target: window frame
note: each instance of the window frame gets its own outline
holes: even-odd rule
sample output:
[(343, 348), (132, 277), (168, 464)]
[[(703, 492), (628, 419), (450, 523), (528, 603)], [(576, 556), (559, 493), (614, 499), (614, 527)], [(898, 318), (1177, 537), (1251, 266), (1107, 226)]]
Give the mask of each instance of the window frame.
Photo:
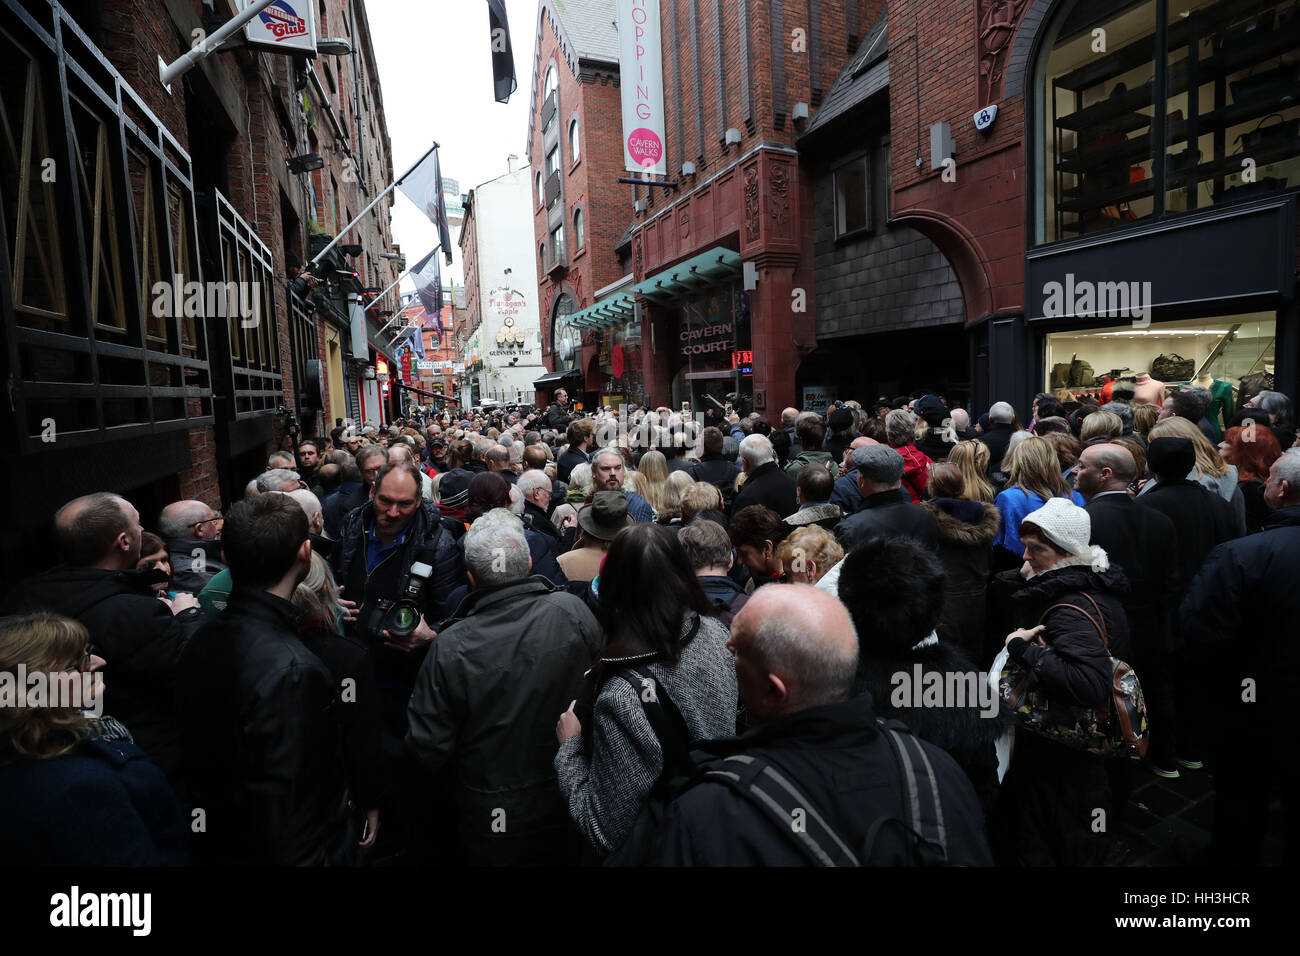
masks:
[[(874, 206), (872, 194), (872, 164), (870, 149), (859, 152), (836, 163), (831, 172), (831, 180), (832, 222), (834, 237), (837, 242), (855, 239), (871, 233), (874, 225), (873, 218)], [(840, 194), (839, 184), (841, 172), (855, 165), (860, 165), (862, 169), (864, 210), (863, 215), (864, 221), (862, 225), (849, 229), (842, 229)]]

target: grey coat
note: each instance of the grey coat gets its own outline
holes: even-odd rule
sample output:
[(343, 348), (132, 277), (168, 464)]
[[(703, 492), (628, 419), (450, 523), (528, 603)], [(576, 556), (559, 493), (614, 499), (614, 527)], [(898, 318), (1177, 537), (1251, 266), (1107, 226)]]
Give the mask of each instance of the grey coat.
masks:
[[(593, 727), (584, 727), (582, 732), (594, 734), (590, 759), (583, 754), (580, 734), (562, 743), (554, 762), (560, 788), (569, 807), (570, 817), (602, 856), (615, 850), (629, 834), (643, 804), (664, 767), (662, 750), (645, 714), (639, 695), (623, 680), (607, 680), (601, 688), (593, 709)], [(645, 666), (677, 705), (694, 740), (733, 737), (736, 728), (737, 686), (733, 659), (726, 647), (729, 632), (713, 617), (702, 618), (699, 633), (686, 646), (677, 665), (654, 661)], [(683, 636), (689, 631), (692, 615), (683, 625)]]

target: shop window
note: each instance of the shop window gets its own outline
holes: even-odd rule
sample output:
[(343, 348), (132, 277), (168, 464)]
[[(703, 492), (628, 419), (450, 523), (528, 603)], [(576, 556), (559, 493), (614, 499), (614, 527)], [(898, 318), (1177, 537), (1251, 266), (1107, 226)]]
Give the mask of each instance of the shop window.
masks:
[(568, 141), (570, 152), (570, 164), (577, 163), (580, 154), (579, 137), (579, 125), (576, 118), (569, 124), (568, 135)]
[[(1245, 5), (1235, 0), (1152, 0), (1116, 10), (1116, 5), (1077, 1), (1066, 6), (1047, 35), (1037, 74), (1040, 97), (1035, 114), (1039, 128), (1036, 241), (1045, 242), (1098, 231), (1136, 221), (1244, 200), (1297, 185), (1300, 180), (1300, 69), (1294, 38), (1300, 30), (1300, 7), (1293, 1)], [(1157, 50), (1157, 17), (1166, 19), (1164, 46)]]
[(836, 238), (866, 229), (870, 226), (868, 164), (867, 157), (861, 156), (837, 168), (833, 175), (835, 207)]
[(573, 220), (573, 224), (575, 251), (583, 249), (585, 242), (585, 237), (583, 213), (581, 209), (574, 210)]
[(1243, 376), (1260, 374), (1270, 376), (1274, 373), (1276, 321), (1274, 313), (1253, 313), (1154, 323), (1144, 329), (1128, 325), (1047, 334), (1044, 389), (1054, 391), (1065, 387), (1074, 395), (1099, 394), (1109, 380), (1146, 375), (1171, 387), (1195, 381), (1227, 396), (1229, 386), (1235, 392)]

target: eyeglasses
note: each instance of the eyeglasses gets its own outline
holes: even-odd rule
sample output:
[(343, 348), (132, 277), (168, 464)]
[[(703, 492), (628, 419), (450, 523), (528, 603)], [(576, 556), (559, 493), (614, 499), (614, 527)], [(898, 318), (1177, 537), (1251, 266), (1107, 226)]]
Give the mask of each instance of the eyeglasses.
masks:
[(217, 514), (212, 517), (193, 523), (190, 527), (198, 527), (207, 523), (220, 522), (224, 520), (220, 514)]
[(70, 666), (63, 669), (66, 672), (72, 672), (85, 671), (89, 665), (95, 653), (96, 649), (93, 644), (87, 644), (83, 653), (74, 666)]

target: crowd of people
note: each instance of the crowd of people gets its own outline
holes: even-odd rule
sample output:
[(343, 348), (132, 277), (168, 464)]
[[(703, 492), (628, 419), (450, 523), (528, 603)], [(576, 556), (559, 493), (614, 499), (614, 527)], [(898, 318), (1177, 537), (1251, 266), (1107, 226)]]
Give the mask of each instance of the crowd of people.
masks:
[[(548, 407), (442, 412), (420, 408), (388, 427), (347, 425), (274, 454), (225, 511), (188, 499), (143, 517), (125, 497), (105, 492), (70, 500), (52, 518), (61, 564), (14, 587), (0, 617), (0, 675), (48, 674), (52, 693), (40, 699), (19, 683), (0, 708), (0, 845), (11, 864), (519, 865), (1071, 865), (1107, 863), (1114, 827), (1139, 775), (1212, 774), (1216, 808), (1209, 863), (1258, 863), (1274, 794), (1286, 803), (1286, 855), (1296, 860), (1297, 784), (1285, 707), (1299, 689), (1293, 617), (1300, 559), (1300, 445), (1289, 399), (1275, 391), (1244, 396), (1232, 421), (1208, 421), (1208, 392), (1189, 384), (1156, 405), (1121, 396), (1101, 407), (1066, 392), (1039, 394), (1027, 410), (1000, 401), (978, 416), (932, 393), (762, 416), (641, 408), (576, 413), (562, 391)], [(1035, 732), (993, 690), (1004, 661), (1056, 707), (1107, 712), (1117, 659), (1129, 663), (1142, 683), (1150, 735), (1145, 755), (1102, 756)]]

